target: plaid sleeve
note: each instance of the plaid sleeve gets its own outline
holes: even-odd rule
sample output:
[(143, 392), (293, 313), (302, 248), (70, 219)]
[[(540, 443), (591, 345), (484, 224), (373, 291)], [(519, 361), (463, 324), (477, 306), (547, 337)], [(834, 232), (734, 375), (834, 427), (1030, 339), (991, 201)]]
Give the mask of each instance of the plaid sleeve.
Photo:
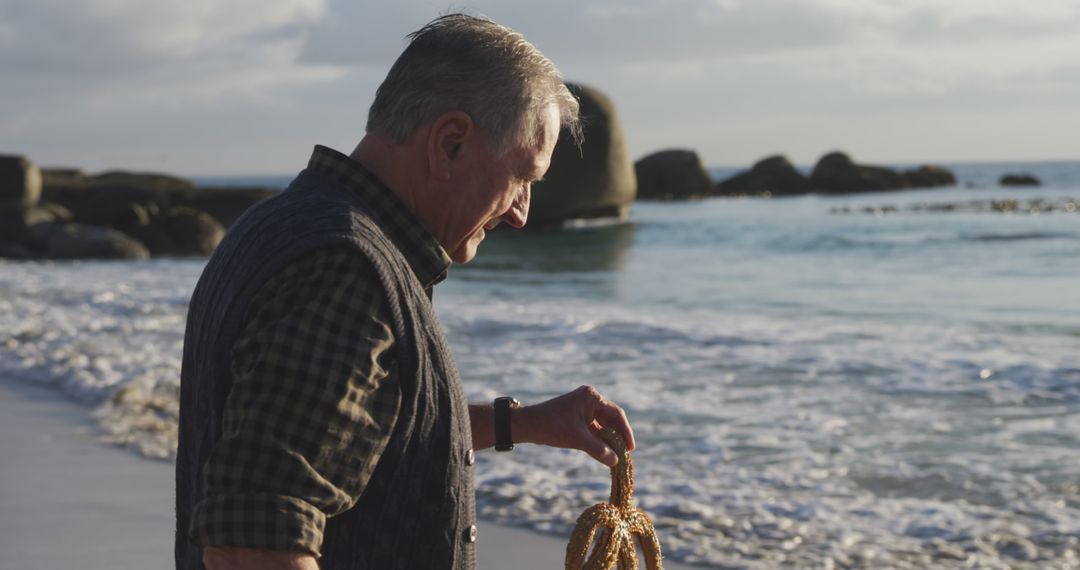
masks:
[(355, 505), (389, 439), (400, 403), (389, 311), (384, 293), (368, 260), (355, 251), (336, 249), (319, 252), (291, 265), (264, 284), (253, 299), (241, 334), (233, 348), (233, 387), (226, 401), (222, 439), (216, 444), (204, 469), (207, 497), (195, 507), (190, 533), (191, 541), (200, 546), (226, 546), (307, 551), (319, 555), (326, 519)]

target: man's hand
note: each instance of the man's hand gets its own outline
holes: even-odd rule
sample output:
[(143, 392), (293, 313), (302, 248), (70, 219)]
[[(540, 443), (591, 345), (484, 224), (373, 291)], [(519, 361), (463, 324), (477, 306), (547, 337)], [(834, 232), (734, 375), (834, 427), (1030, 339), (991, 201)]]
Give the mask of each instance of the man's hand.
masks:
[(203, 563), (208, 570), (318, 570), (318, 565), (314, 557), (306, 552), (225, 547), (209, 547), (204, 549)]
[[(556, 447), (582, 450), (605, 465), (614, 466), (618, 461), (617, 455), (596, 435), (602, 427), (610, 427), (621, 433), (631, 451), (636, 447), (632, 430), (624, 412), (618, 405), (606, 399), (592, 386), (582, 386), (573, 391), (541, 403), (514, 409), (511, 414), (511, 431), (515, 443), (533, 443)], [(470, 406), (470, 411), (474, 448), (483, 449), (494, 445), (494, 421), (491, 404)]]

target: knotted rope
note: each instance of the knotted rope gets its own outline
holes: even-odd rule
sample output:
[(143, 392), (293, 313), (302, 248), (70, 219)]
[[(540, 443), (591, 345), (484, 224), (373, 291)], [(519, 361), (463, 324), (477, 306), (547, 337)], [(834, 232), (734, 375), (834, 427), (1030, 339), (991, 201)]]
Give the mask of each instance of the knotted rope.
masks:
[[(621, 435), (613, 429), (605, 428), (598, 434), (619, 456), (619, 463), (611, 469), (612, 484), (609, 502), (597, 504), (585, 510), (579, 518), (568, 545), (565, 564), (566, 570), (630, 570), (639, 568), (635, 541), (640, 544), (648, 570), (663, 570), (661, 549), (651, 519), (642, 511), (632, 507), (633, 485), (633, 468), (630, 453)], [(597, 532), (601, 533), (591, 556), (586, 559)]]

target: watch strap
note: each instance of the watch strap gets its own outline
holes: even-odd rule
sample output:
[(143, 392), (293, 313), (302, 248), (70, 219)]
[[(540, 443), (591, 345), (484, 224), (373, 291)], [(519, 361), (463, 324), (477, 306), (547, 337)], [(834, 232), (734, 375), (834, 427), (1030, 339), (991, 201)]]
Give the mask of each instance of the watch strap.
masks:
[(515, 399), (511, 397), (498, 397), (494, 401), (495, 450), (501, 452), (507, 452), (514, 449), (514, 445), (511, 430), (511, 410), (519, 407), (520, 403)]

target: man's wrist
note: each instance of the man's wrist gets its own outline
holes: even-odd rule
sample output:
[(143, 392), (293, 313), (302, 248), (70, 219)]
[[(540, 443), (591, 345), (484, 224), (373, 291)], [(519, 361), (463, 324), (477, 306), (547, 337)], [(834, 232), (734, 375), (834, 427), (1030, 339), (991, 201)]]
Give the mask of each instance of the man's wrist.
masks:
[(533, 406), (522, 404), (511, 413), (511, 428), (513, 435), (514, 442), (517, 444), (524, 443), (536, 443), (532, 433), (534, 424), (532, 420), (534, 410)]

